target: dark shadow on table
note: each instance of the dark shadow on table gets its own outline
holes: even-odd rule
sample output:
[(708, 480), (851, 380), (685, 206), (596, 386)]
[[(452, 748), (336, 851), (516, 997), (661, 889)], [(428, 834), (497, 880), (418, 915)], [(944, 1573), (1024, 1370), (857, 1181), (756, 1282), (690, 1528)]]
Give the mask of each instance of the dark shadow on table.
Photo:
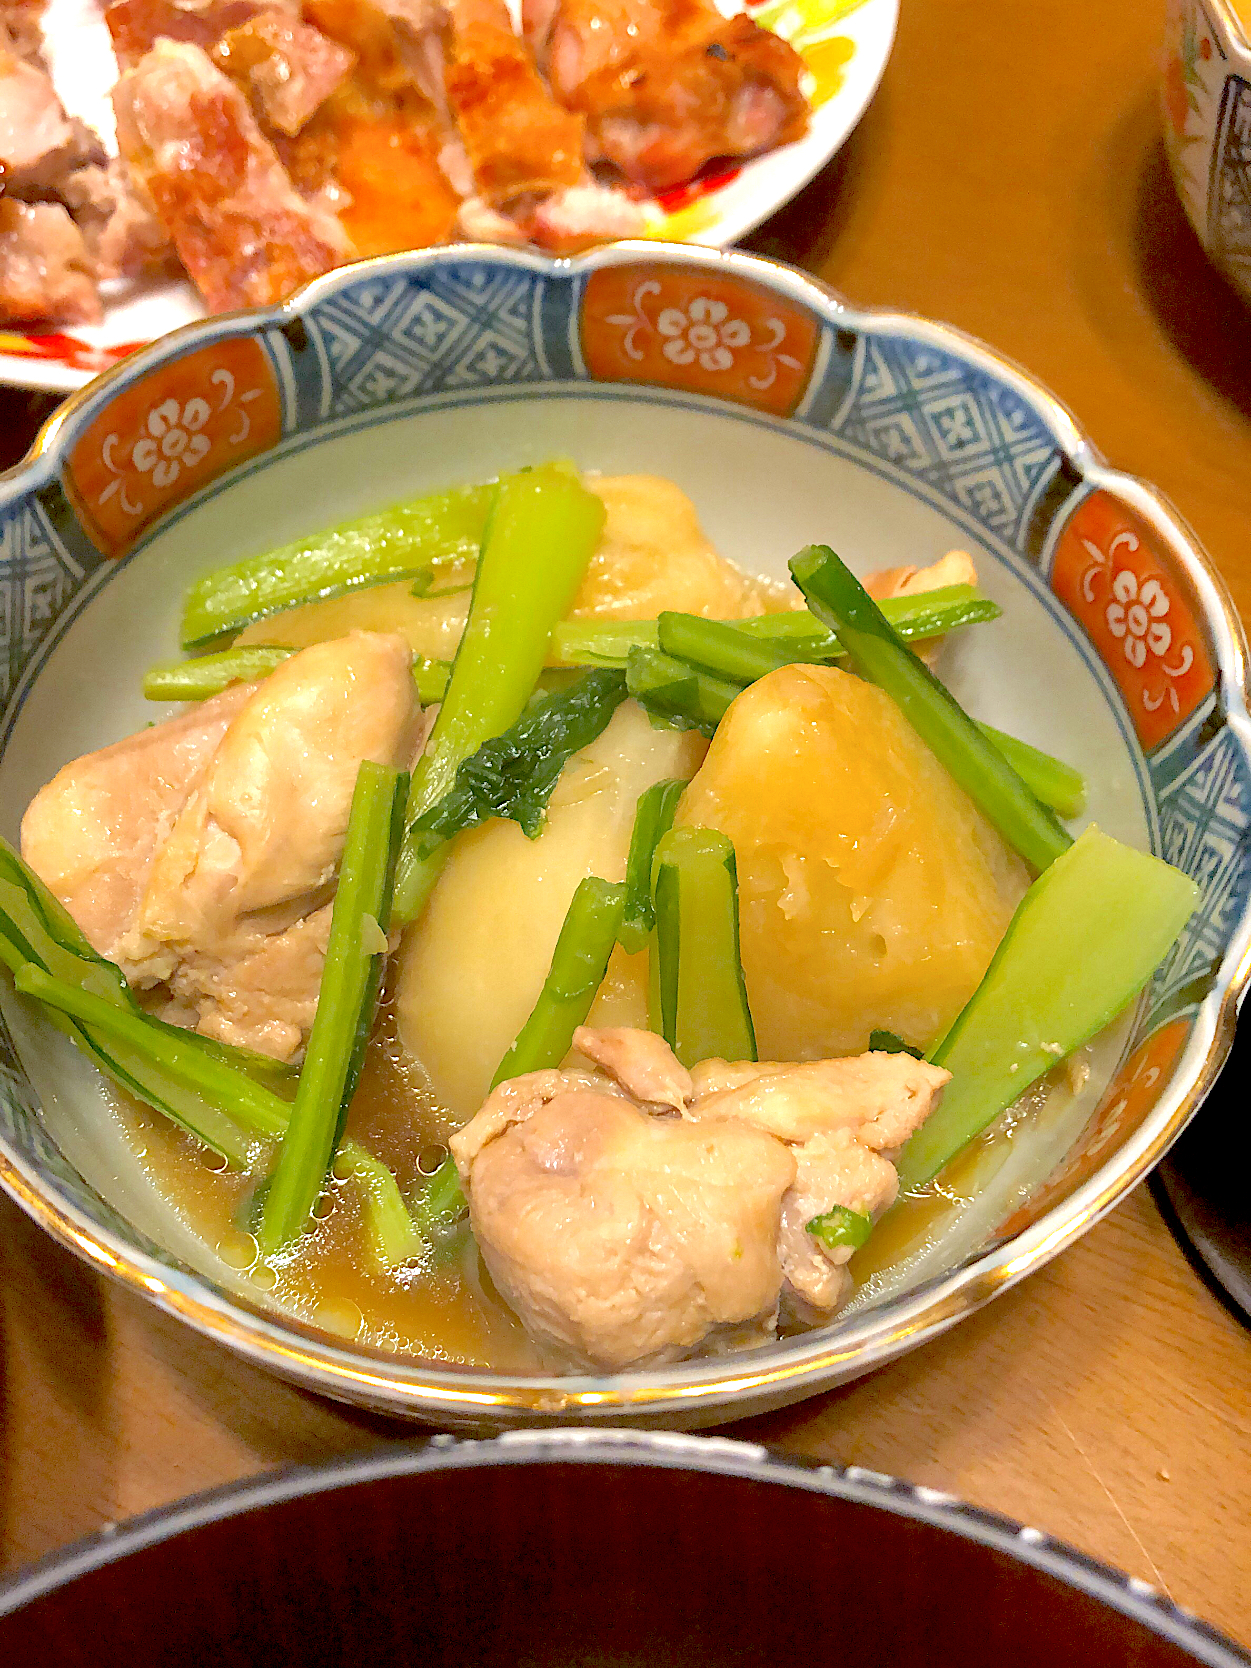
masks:
[(1210, 261), (1186, 217), (1170, 173), (1162, 142), (1153, 134), (1157, 123), (1152, 109), (1153, 136), (1142, 162), (1133, 235), (1133, 253), (1143, 296), (1175, 347), (1207, 381), (1245, 416), (1251, 417), (1251, 307)]
[(0, 470), (6, 470), (20, 462), (32, 443), (39, 429), (61, 402), (62, 395), (21, 389), (0, 388)]
[(740, 243), (743, 250), (786, 262), (813, 272), (822, 269), (851, 221), (858, 201), (866, 189), (874, 160), (883, 145), (886, 119), (882, 105), (888, 90), (884, 87), (835, 157), (792, 200)]

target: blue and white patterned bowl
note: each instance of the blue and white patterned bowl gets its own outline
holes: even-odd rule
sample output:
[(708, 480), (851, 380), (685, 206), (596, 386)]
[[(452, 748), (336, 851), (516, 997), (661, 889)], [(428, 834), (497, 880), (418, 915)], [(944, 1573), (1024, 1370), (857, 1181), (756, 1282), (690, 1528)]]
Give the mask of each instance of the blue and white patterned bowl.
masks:
[(969, 1197), (898, 1265), (871, 1278), (835, 1325), (746, 1354), (603, 1378), (520, 1378), (352, 1346), (274, 1308), (161, 1203), (101, 1102), (87, 1066), (6, 989), (0, 1070), (0, 1181), (34, 1218), (81, 1254), (208, 1334), (312, 1388), (369, 1405), (449, 1423), (574, 1418), (698, 1424), (783, 1403), (858, 1375), (941, 1331), (1069, 1244), (1146, 1175), (1198, 1106), (1223, 1061), (1251, 963), (1251, 776), (1244, 637), (1222, 584), (1183, 526), (1153, 491), (1104, 465), (1061, 407), (1025, 375), (955, 331), (905, 316), (853, 310), (806, 276), (748, 256), (640, 242), (563, 262), (463, 246), (360, 264), (320, 280), (283, 308), (197, 323), (136, 356), (62, 407), (28, 460), (0, 483), (4, 640), (0, 783), (10, 836), (30, 795), (69, 757), (138, 728), (153, 714), (138, 694), (143, 668), (175, 652), (179, 597), (199, 572), (428, 486), (562, 454), (591, 469), (667, 473), (692, 495), (712, 540), (745, 566), (774, 575), (804, 542), (829, 541), (861, 569), (932, 559), (954, 544), (971, 549), (1004, 619), (949, 646), (944, 675), (974, 712), (1081, 765), (1091, 779), (1090, 816), (1109, 832), (1157, 851), (1197, 878), (1204, 901), (1138, 1007), (1098, 1043), (1086, 1087), (1052, 1095), (1041, 1114), (987, 1150)]

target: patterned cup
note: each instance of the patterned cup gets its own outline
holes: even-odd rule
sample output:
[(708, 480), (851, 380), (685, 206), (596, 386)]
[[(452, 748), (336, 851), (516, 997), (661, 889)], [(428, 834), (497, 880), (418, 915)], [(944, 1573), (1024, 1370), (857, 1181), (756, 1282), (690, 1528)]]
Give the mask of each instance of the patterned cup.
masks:
[(1161, 90), (1166, 154), (1185, 212), (1210, 258), (1247, 298), (1251, 298), (1251, 4), (1246, 0), (1169, 0), (1163, 45)]
[(1251, 957), (1251, 774), (1243, 633), (1223, 586), (1187, 531), (1152, 489), (1105, 466), (1066, 413), (1038, 384), (960, 333), (904, 315), (853, 310), (806, 276), (749, 256), (638, 242), (562, 263), (499, 249), (455, 247), (360, 264), (318, 281), (285, 307), (197, 323), (136, 355), (66, 404), (23, 465), (0, 481), (0, 581), (4, 606), (0, 788), (10, 836), (30, 795), (70, 756), (142, 727), (141, 672), (174, 652), (180, 595), (202, 571), (424, 488), (558, 455), (602, 471), (666, 473), (691, 494), (713, 542), (746, 566), (776, 574), (805, 542), (828, 541), (863, 569), (931, 559), (955, 544), (970, 549), (1004, 617), (950, 645), (944, 673), (974, 712), (1082, 766), (1090, 779), (1090, 820), (1179, 864), (1201, 884), (1202, 906), (1135, 1009), (1098, 1041), (1085, 1087), (1072, 1085), (982, 1153), (970, 1195), (901, 1258), (871, 1274), (835, 1324), (743, 1354), (601, 1377), (524, 1377), (388, 1353), (282, 1311), (179, 1221), (144, 1176), (83, 1061), (5, 988), (0, 989), (0, 1181), (33, 1217), (82, 1255), (206, 1333), (312, 1388), (367, 1404), (451, 1423), (559, 1418), (705, 1423), (783, 1403), (860, 1374), (944, 1329), (1068, 1244), (1146, 1175), (1198, 1106), (1224, 1058)]

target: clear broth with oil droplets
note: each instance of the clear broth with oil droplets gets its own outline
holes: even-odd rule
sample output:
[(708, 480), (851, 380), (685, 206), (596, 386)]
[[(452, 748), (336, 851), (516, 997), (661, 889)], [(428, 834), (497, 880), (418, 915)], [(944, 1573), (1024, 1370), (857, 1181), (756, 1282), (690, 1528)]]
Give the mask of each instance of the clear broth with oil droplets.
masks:
[[(255, 1238), (244, 1225), (251, 1195), (272, 1162), (272, 1150), (263, 1150), (251, 1172), (233, 1171), (157, 1113), (117, 1095), (118, 1112), (151, 1181), (193, 1231), (229, 1265), (243, 1272), (262, 1296), (334, 1336), (422, 1359), (520, 1374), (567, 1371), (569, 1366), (535, 1344), (495, 1290), (466, 1227), (444, 1246), (397, 1270), (377, 1271), (369, 1256), (355, 1185), (332, 1176), (318, 1205), (313, 1228), (280, 1257), (261, 1263)], [(443, 1158), (455, 1122), (432, 1094), (420, 1066), (401, 1048), (390, 1009), (384, 1005), (369, 1047), (364, 1073), (348, 1119), (348, 1132), (391, 1167), (408, 1195)], [(938, 1185), (900, 1199), (849, 1265), (858, 1285), (932, 1245), (978, 1187), (978, 1173), (1011, 1139), (1015, 1124), (1036, 1114), (1049, 1093), (1044, 1079), (1009, 1118), (985, 1133), (950, 1165)]]
[[(377, 1271), (369, 1257), (355, 1184), (331, 1177), (317, 1208), (314, 1225), (287, 1253), (262, 1264), (255, 1239), (244, 1225), (251, 1195), (273, 1158), (266, 1149), (251, 1172), (233, 1171), (154, 1111), (117, 1096), (120, 1117), (151, 1181), (190, 1227), (226, 1264), (245, 1273), (258, 1293), (331, 1334), (398, 1353), (513, 1372), (541, 1372), (552, 1368), (493, 1290), (467, 1229), (439, 1250), (397, 1270)], [(350, 1112), (348, 1132), (391, 1165), (406, 1195), (443, 1156), (452, 1125), (425, 1086), (423, 1073), (401, 1052), (389, 1011), (384, 1009), (370, 1044), (361, 1083)]]

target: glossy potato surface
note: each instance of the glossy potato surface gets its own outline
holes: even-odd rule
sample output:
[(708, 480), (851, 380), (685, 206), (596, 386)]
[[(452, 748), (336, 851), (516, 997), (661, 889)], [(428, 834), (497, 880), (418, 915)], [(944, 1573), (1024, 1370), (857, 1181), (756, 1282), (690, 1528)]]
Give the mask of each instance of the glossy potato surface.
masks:
[[(543, 832), (532, 841), (511, 821), (497, 819), (458, 837), (424, 914), (407, 932), (399, 955), (396, 1013), (402, 1043), (424, 1066), (437, 1099), (461, 1121), (476, 1111), (503, 1056), (532, 1009), (544, 981), (564, 916), (578, 882), (591, 873), (614, 882), (623, 878), (637, 799), (650, 784), (665, 777), (689, 778), (698, 764), (706, 743), (690, 733), (653, 729), (641, 708), (629, 700), (620, 707), (601, 738), (571, 758), (555, 788)], [(617, 953), (594, 1017), (603, 1024), (644, 1022), (646, 956), (624, 957)]]
[(1027, 872), (880, 690), (837, 668), (791, 665), (761, 680), (740, 695), (717, 730), (705, 762), (681, 800), (677, 823), (721, 829), (734, 843), (739, 874), (742, 956), (761, 1059), (792, 1060), (861, 1052), (874, 1028), (889, 1029), (913, 1045), (926, 1047), (948, 1028), (978, 983), (1028, 882)]

